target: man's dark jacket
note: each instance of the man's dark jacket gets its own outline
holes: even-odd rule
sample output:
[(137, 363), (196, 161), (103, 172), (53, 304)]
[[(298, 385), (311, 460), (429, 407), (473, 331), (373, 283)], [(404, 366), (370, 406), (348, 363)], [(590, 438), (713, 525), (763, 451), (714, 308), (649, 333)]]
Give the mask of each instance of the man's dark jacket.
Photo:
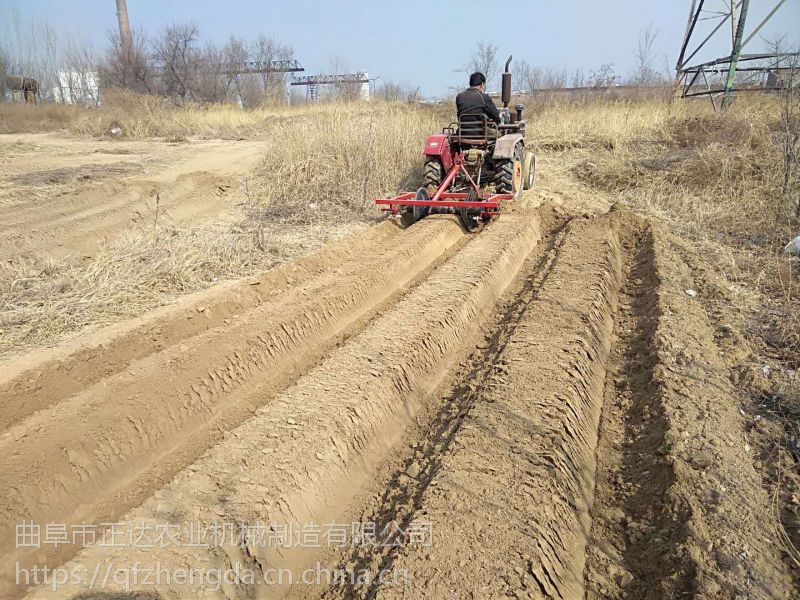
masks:
[(481, 116), (485, 116), (490, 120), (500, 124), (500, 116), (499, 111), (490, 97), (476, 88), (471, 87), (457, 95), (456, 100), (457, 114), (460, 119), (463, 116), (476, 116), (472, 120), (476, 121), (481, 120)]

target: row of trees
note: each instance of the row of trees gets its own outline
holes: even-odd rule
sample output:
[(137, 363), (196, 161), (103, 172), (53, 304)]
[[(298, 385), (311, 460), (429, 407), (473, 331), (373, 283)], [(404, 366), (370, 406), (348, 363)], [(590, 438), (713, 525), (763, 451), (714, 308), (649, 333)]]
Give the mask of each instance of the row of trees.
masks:
[[(572, 71), (531, 65), (525, 59), (515, 59), (511, 66), (516, 89), (529, 94), (537, 90), (550, 90), (566, 88), (607, 88), (619, 84), (643, 86), (661, 85), (670, 82), (671, 74), (665, 60), (663, 71), (658, 68), (658, 55), (655, 48), (658, 32), (652, 25), (641, 32), (634, 51), (635, 63), (633, 70), (625, 77), (616, 74), (612, 63), (603, 64), (595, 70), (586, 71), (579, 69)], [(490, 43), (479, 42), (469, 62), (464, 68), (465, 72), (479, 71), (485, 73), (490, 88), (498, 83), (502, 67), (501, 58), (498, 54), (498, 47)]]
[(213, 102), (236, 101), (246, 106), (253, 106), (267, 101), (280, 103), (284, 101), (287, 73), (240, 74), (252, 62), (267, 64), (276, 60), (290, 60), (294, 58), (293, 49), (263, 35), (250, 43), (233, 35), (222, 47), (209, 42), (201, 43), (199, 28), (193, 24), (177, 24), (165, 27), (156, 36), (149, 38), (140, 32), (134, 35), (131, 48), (123, 44), (116, 33), (110, 35), (109, 48), (99, 68), (104, 85), (127, 88), (144, 93), (154, 93), (169, 97), (177, 101)]
[(252, 42), (233, 36), (222, 46), (201, 39), (198, 27), (193, 24), (178, 24), (165, 27), (155, 35), (149, 36), (140, 31), (134, 33), (132, 47), (122, 43), (117, 33), (110, 33), (107, 47), (99, 51), (83, 40), (68, 37), (63, 39), (46, 23), (24, 20), (18, 11), (12, 10), (0, 18), (0, 98), (8, 76), (23, 76), (38, 79), (43, 95), (59, 95), (59, 86), (85, 84), (80, 78), (93, 78), (94, 84), (85, 88), (122, 87), (139, 92), (163, 95), (177, 102), (238, 102), (248, 107), (265, 102), (285, 102), (286, 73), (238, 74), (251, 62), (268, 63), (275, 60), (290, 60), (294, 58), (293, 49), (263, 34)]
[[(246, 106), (285, 102), (289, 73), (240, 74), (251, 61), (266, 64), (276, 60), (290, 60), (295, 57), (292, 48), (266, 36), (249, 41), (233, 36), (221, 45), (202, 40), (198, 27), (190, 23), (170, 25), (149, 36), (140, 31), (134, 32), (132, 45), (123, 44), (117, 32), (110, 33), (106, 47), (99, 51), (77, 38), (60, 38), (48, 24), (23, 19), (18, 11), (12, 9), (0, 19), (0, 98), (6, 75), (33, 77), (40, 82), (43, 95), (76, 96), (59, 87), (82, 87), (81, 97), (99, 103), (99, 88), (116, 87), (169, 97), (177, 103), (190, 101), (203, 103), (236, 102)], [(607, 88), (622, 82), (645, 86), (666, 82), (669, 76), (657, 69), (654, 47), (658, 32), (651, 27), (641, 33), (635, 52), (636, 68), (624, 80), (615, 74), (613, 65), (605, 64), (590, 72), (537, 67), (517, 58), (512, 65), (516, 88), (524, 92), (571, 87)], [(484, 71), (492, 88), (498, 82), (502, 65), (497, 46), (480, 41), (464, 71)], [(378, 97), (394, 101), (416, 101), (421, 99), (420, 88), (382, 81), (375, 91)], [(323, 96), (358, 97), (358, 90), (351, 85), (324, 88)], [(348, 72), (341, 60), (333, 58), (329, 67), (332, 72)]]
[[(72, 38), (61, 39), (47, 23), (27, 22), (14, 10), (0, 20), (0, 100), (4, 95), (5, 75), (32, 77), (40, 81), (43, 96), (79, 98), (85, 101), (99, 103), (99, 89), (114, 87), (169, 97), (177, 103), (192, 102), (206, 103), (235, 102), (247, 107), (268, 103), (273, 104), (286, 102), (287, 83), (292, 73), (241, 73), (251, 63), (266, 63), (295, 59), (292, 48), (264, 35), (249, 42), (234, 36), (221, 46), (201, 39), (199, 28), (191, 23), (169, 25), (152, 36), (134, 32), (131, 46), (122, 42), (117, 32), (109, 33), (107, 46), (99, 52), (84, 41)], [(382, 81), (375, 91), (378, 97), (392, 101), (416, 101), (422, 98), (418, 87)], [(322, 98), (359, 98), (359, 84), (340, 84), (322, 89)], [(333, 73), (347, 73), (349, 69), (340, 58), (332, 57), (328, 69)], [(295, 92), (301, 99), (305, 89), (297, 88)]]

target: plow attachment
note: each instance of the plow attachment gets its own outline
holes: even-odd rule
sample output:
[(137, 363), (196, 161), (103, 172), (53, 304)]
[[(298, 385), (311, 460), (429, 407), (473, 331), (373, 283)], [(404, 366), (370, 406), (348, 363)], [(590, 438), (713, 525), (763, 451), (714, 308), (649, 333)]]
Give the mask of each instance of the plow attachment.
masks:
[(493, 216), (499, 214), (501, 201), (514, 199), (512, 194), (493, 194), (487, 195), (486, 200), (470, 200), (472, 194), (464, 193), (442, 193), (438, 199), (421, 199), (421, 192), (404, 192), (393, 198), (389, 199), (379, 199), (375, 201), (376, 205), (384, 206), (386, 210), (395, 214), (405, 207), (425, 207), (436, 209), (430, 212), (458, 212), (454, 210), (445, 209), (478, 209), (482, 216)]
[[(462, 156), (456, 155), (453, 166), (447, 176), (437, 189), (432, 199), (425, 188), (421, 188), (416, 192), (404, 192), (391, 199), (377, 199), (375, 203), (394, 215), (399, 213), (413, 218), (412, 223), (430, 214), (456, 214), (460, 216), (463, 223), (469, 231), (479, 230), (481, 225), (500, 213), (501, 201), (514, 200), (514, 195), (506, 193), (491, 193), (481, 188), (464, 168)], [(452, 187), (457, 175), (461, 175), (466, 183), (468, 191), (452, 191)]]

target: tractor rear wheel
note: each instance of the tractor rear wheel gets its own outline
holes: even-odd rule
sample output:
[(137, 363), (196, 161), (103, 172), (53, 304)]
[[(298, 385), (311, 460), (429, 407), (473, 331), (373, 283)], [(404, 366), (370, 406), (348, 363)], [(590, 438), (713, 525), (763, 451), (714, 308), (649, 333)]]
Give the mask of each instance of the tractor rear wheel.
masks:
[(535, 180), (535, 156), (533, 152), (529, 152), (525, 154), (525, 158), (523, 164), (524, 190), (528, 190), (532, 188)]
[(524, 186), (523, 167), (524, 148), (521, 144), (515, 150), (513, 159), (503, 159), (495, 161), (495, 167), (494, 180), (496, 193), (501, 194), (512, 194), (515, 200), (520, 200)]
[(425, 162), (424, 173), (425, 188), (429, 195), (432, 196), (436, 193), (444, 178), (444, 170), (441, 161), (437, 158), (427, 158)]

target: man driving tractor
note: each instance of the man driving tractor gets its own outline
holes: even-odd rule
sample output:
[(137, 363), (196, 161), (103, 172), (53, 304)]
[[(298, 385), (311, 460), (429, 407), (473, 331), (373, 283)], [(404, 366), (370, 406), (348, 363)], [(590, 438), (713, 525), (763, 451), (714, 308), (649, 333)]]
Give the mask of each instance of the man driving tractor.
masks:
[[(486, 78), (483, 73), (475, 72), (470, 77), (469, 81), (470, 87), (457, 95), (456, 100), (457, 113), (458, 117), (462, 122), (469, 121), (481, 121), (485, 118), (499, 124), (501, 121), (500, 113), (489, 95), (485, 94), (486, 84)], [(462, 119), (465, 115), (468, 119)]]
[(509, 106), (512, 96), (512, 87), (509, 56), (502, 77), (502, 110), (498, 108), (486, 93), (486, 76), (477, 71), (469, 77), (470, 87), (457, 95), (456, 102), (458, 121), (443, 128), (441, 132), (429, 136), (424, 148), (423, 185), (415, 192), (404, 192), (394, 198), (376, 200), (376, 204), (386, 207), (391, 213), (401, 215), (401, 222), (406, 226), (434, 213), (457, 214), (468, 231), (478, 231), (487, 221), (500, 214), (502, 202), (522, 200), (523, 189), (530, 189), (534, 179), (535, 155), (525, 147), (525, 124), (522, 104), (514, 105), (513, 113)]

